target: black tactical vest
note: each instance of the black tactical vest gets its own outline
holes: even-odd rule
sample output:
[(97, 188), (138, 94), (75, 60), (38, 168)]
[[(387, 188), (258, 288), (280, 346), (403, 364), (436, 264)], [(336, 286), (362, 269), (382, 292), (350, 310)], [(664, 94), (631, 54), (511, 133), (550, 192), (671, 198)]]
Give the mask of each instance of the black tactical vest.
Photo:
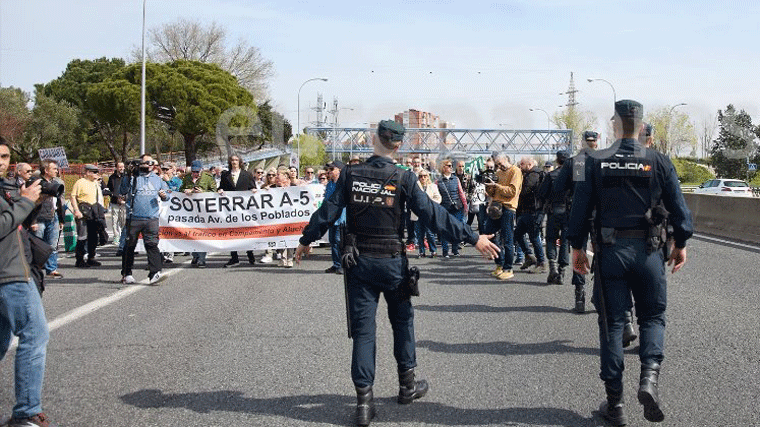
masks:
[(610, 156), (597, 160), (595, 175), (597, 182), (599, 205), (598, 213), (601, 227), (614, 228), (635, 228), (646, 229), (648, 224), (645, 218), (645, 213), (652, 205), (653, 196), (659, 199), (659, 194), (654, 194), (655, 164), (654, 152), (647, 150), (634, 154), (627, 154), (622, 150), (618, 150)]
[(348, 192), (347, 205), (347, 222), (348, 232), (357, 236), (358, 240), (387, 239), (400, 240), (403, 232), (403, 212), (405, 201), (401, 187), (402, 177), (404, 171), (392, 164), (386, 162), (379, 167), (372, 163), (362, 163), (348, 167), (346, 181), (346, 188)]

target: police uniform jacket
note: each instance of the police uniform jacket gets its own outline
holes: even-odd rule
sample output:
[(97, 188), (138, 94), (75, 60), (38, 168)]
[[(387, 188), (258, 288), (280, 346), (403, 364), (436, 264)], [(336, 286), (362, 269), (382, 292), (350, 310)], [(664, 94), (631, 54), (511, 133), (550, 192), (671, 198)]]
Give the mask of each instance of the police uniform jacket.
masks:
[[(347, 224), (349, 233), (357, 234), (357, 242), (374, 234), (372, 228), (379, 230), (389, 230), (388, 224), (392, 221), (394, 230), (383, 236), (401, 242), (404, 228), (403, 213), (407, 206), (434, 232), (438, 232), (446, 239), (453, 241), (464, 241), (475, 246), (479, 236), (468, 226), (451, 215), (440, 205), (432, 201), (417, 183), (417, 177), (413, 172), (397, 168), (390, 158), (375, 155), (369, 158), (365, 163), (347, 166), (342, 170), (336, 185), (336, 189), (312, 216), (299, 241), (303, 245), (307, 245), (319, 239), (340, 216), (343, 208), (348, 207)], [(368, 186), (363, 176), (374, 174), (393, 176), (375, 192), (367, 190)], [(361, 224), (355, 212), (362, 204), (375, 208), (376, 215), (371, 218), (375, 223)]]
[(568, 239), (573, 249), (579, 249), (584, 245), (591, 226), (588, 220), (593, 209), (597, 206), (596, 227), (620, 229), (645, 229), (649, 226), (645, 218), (645, 212), (661, 200), (669, 213), (668, 222), (673, 228), (673, 236), (676, 247), (683, 248), (687, 239), (691, 237), (693, 230), (691, 215), (683, 197), (675, 169), (669, 158), (654, 150), (645, 148), (635, 139), (625, 138), (617, 141), (611, 148), (598, 151), (586, 157), (585, 172), (585, 179), (576, 182), (571, 213), (568, 226)]

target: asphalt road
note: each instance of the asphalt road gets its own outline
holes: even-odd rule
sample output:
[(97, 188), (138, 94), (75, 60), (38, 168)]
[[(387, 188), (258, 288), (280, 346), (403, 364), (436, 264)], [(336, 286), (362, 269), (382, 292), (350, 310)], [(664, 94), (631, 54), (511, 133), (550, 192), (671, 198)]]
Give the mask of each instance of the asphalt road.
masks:
[[(49, 283), (43, 298), (51, 328), (44, 392), (44, 409), (60, 426), (350, 426), (355, 396), (350, 377), (350, 341), (346, 338), (342, 276), (322, 273), (329, 264), (328, 248), (319, 248), (300, 266), (289, 270), (272, 264), (223, 269), (227, 254), (210, 254), (208, 270), (191, 269), (188, 256), (164, 270), (171, 273), (158, 287), (119, 285), (119, 264), (112, 247), (101, 249), (103, 266), (86, 270), (73, 269), (73, 258), (62, 259), (64, 279)], [(573, 314), (573, 286), (544, 285), (545, 276), (518, 272), (513, 280), (504, 283), (489, 276), (492, 265), (467, 246), (461, 258), (411, 260), (422, 269), (422, 296), (415, 299), (418, 376), (429, 380), (432, 389), (424, 399), (403, 407), (396, 404), (397, 383), (391, 333), (383, 301), (378, 308), (377, 378), (374, 390), (379, 412), (372, 425), (437, 426), (503, 425), (516, 426), (604, 426), (596, 411), (605, 394), (599, 377), (597, 314)], [(760, 288), (758, 282), (760, 248), (721, 244), (697, 238), (690, 241), (687, 266), (670, 278), (666, 357), (659, 383), (666, 419), (662, 426), (760, 426)], [(636, 398), (639, 368), (636, 347), (626, 352), (625, 397), (630, 426), (649, 425)], [(0, 411), (7, 416), (13, 404), (13, 352), (0, 362)], [(145, 257), (137, 256), (136, 279), (146, 278)], [(79, 308), (111, 295), (113, 301), (100, 307)]]

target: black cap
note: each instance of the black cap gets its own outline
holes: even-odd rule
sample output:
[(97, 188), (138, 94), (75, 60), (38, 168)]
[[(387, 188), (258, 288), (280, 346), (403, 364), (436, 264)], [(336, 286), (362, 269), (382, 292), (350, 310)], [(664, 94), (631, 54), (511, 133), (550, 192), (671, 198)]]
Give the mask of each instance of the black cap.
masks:
[(647, 123), (645, 123), (644, 126), (645, 136), (649, 137), (653, 135), (653, 128), (651, 124)]
[(598, 140), (598, 133), (594, 131), (585, 131), (583, 134), (583, 139), (587, 141), (594, 141)]
[(558, 164), (563, 164), (566, 160), (568, 158), (568, 154), (567, 151), (563, 150), (561, 150), (556, 153), (556, 160)]
[(545, 162), (544, 167), (546, 168), (554, 166), (552, 165), (554, 164), (550, 161), (546, 161), (548, 162)]
[(631, 100), (620, 100), (615, 103), (615, 113), (622, 118), (643, 119), (643, 105), (637, 101)]
[(390, 141), (402, 141), (405, 131), (405, 129), (403, 125), (391, 120), (382, 120), (378, 125), (378, 135)]
[(332, 168), (343, 169), (345, 166), (345, 164), (338, 160), (334, 160), (336, 161), (332, 161), (326, 164), (326, 168)]

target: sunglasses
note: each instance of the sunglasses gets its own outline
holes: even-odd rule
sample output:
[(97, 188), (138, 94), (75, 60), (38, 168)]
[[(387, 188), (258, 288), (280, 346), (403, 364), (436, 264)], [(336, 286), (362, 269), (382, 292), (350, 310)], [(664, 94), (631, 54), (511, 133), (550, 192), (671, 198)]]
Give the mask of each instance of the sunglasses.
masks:
[(267, 174), (268, 177), (272, 177), (277, 175), (276, 174)]

